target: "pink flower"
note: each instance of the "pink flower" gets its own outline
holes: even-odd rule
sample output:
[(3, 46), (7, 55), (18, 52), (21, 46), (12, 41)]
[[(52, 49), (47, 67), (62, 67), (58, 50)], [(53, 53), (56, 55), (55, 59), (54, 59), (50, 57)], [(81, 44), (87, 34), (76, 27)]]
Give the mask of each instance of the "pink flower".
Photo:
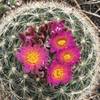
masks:
[(52, 36), (49, 42), (50, 46), (51, 46), (51, 50), (49, 51), (53, 52), (58, 51), (65, 48), (71, 47), (75, 45), (74, 37), (72, 35), (70, 31), (66, 31), (68, 32), (62, 32), (53, 37)]
[(69, 83), (69, 82), (72, 78), (72, 66), (67, 65), (58, 63), (57, 61), (54, 61), (52, 62), (50, 67), (48, 67), (47, 74), (47, 80), (49, 84), (49, 85), (56, 86), (60, 84), (65, 84)]
[(58, 61), (61, 63), (69, 64), (73, 65), (71, 64), (75, 64), (79, 61), (81, 54), (80, 53), (80, 49), (77, 47), (69, 47), (71, 48), (66, 48), (57, 52), (56, 56)]
[(65, 24), (64, 26), (65, 22), (64, 20), (61, 21), (52, 21), (48, 24), (51, 35), (54, 35), (65, 30)]
[(25, 45), (32, 45), (33, 44), (33, 40), (35, 37), (35, 30), (32, 26), (28, 26), (30, 27), (26, 27), (28, 28), (23, 32), (19, 34), (19, 36), (24, 46)]
[(21, 62), (23, 65), (23, 69), (25, 73), (28, 73), (33, 71), (33, 72), (37, 71), (43, 66), (45, 65), (43, 64), (46, 64), (48, 60), (48, 54), (46, 50), (44, 50), (46, 49), (38, 45), (34, 45), (33, 47), (31, 46), (25, 46), (20, 48), (18, 52), (17, 50), (16, 56), (20, 63)]

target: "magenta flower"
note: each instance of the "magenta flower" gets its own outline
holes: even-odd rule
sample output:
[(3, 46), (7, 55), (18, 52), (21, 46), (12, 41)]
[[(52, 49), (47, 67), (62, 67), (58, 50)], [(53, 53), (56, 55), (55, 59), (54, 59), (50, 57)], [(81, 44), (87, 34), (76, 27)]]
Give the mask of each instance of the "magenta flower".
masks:
[(48, 24), (51, 35), (54, 35), (65, 30), (65, 24), (64, 26), (65, 22), (64, 20), (61, 21), (52, 21)]
[(31, 26), (29, 26), (25, 31), (19, 34), (19, 36), (24, 46), (25, 45), (32, 45), (33, 44), (33, 40), (35, 37), (35, 31), (33, 27)]
[(66, 48), (57, 52), (56, 56), (58, 61), (61, 63), (69, 64), (73, 65), (71, 64), (75, 64), (79, 61), (81, 54), (80, 53), (80, 49), (77, 47), (72, 47), (70, 48)]
[(51, 46), (51, 50), (49, 51), (53, 52), (58, 51), (65, 48), (71, 47), (75, 45), (74, 37), (72, 35), (70, 31), (66, 31), (68, 32), (62, 32), (53, 37), (52, 36), (49, 42), (50, 46)]
[(34, 71), (32, 72), (38, 71), (41, 67), (42, 66), (47, 63), (48, 59), (48, 54), (46, 50), (42, 47), (38, 45), (33, 46), (35, 47), (30, 46), (22, 47), (18, 50), (20, 51), (17, 51), (16, 56), (20, 63), (21, 62), (23, 65), (23, 69), (25, 73), (28, 73)]
[(69, 82), (72, 78), (72, 66), (67, 65), (58, 63), (55, 61), (52, 62), (50, 67), (48, 67), (47, 73), (48, 77), (47, 75), (47, 80), (49, 84), (49, 85), (56, 86), (57, 86), (61, 84), (65, 84), (69, 83)]

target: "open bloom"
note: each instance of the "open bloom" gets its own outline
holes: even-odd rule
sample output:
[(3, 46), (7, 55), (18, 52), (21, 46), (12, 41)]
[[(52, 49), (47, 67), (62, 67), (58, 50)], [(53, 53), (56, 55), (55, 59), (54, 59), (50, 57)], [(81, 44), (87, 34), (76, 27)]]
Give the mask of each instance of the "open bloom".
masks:
[(56, 86), (60, 84), (67, 84), (72, 78), (72, 67), (68, 65), (58, 63), (55, 61), (53, 62), (52, 63), (50, 67), (48, 67), (47, 73), (48, 77), (47, 75), (47, 80), (50, 86), (51, 85)]
[(77, 47), (73, 47), (69, 48), (66, 48), (57, 52), (57, 55), (56, 55), (59, 62), (67, 64), (72, 64), (70, 65), (77, 63), (79, 61), (80, 57), (80, 49)]
[(48, 59), (48, 54), (46, 50), (42, 47), (41, 47), (38, 45), (34, 45), (33, 47), (31, 46), (22, 47), (18, 50), (20, 51), (17, 51), (16, 56), (19, 61), (24, 65), (23, 68), (24, 72), (27, 73), (34, 71), (38, 71), (41, 67), (42, 66), (46, 63), (47, 63)]
[(72, 35), (70, 31), (66, 31), (68, 32), (62, 32), (53, 37), (52, 36), (49, 42), (49, 43), (51, 47), (51, 52), (59, 51), (59, 50), (70, 47), (75, 45), (74, 37)]

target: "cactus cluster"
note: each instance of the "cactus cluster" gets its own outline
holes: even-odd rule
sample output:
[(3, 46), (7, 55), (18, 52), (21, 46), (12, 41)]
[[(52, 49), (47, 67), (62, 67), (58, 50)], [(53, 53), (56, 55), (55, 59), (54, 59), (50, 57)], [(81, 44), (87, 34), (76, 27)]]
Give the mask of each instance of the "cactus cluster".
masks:
[[(96, 71), (97, 73), (98, 67), (98, 57), (99, 59), (98, 50), (98, 39), (96, 35), (97, 30), (96, 32), (95, 28), (93, 28), (92, 23), (90, 23), (88, 18), (82, 13), (78, 10), (68, 5), (56, 3), (54, 2), (36, 2), (32, 3), (29, 3), (24, 5), (16, 10), (11, 12), (6, 18), (3, 18), (0, 27), (0, 91), (4, 99), (10, 100), (60, 100), (85, 100), (85, 95), (90, 94), (95, 81)], [(33, 76), (31, 73), (30, 75), (23, 72), (22, 67), (22, 66), (16, 59), (15, 54), (18, 49), (19, 49), (21, 42), (19, 39), (19, 33), (24, 31), (28, 26), (33, 26), (35, 24), (37, 31), (41, 24), (42, 25), (48, 23), (53, 20), (65, 20), (65, 26), (67, 27), (71, 30), (77, 44), (81, 50), (81, 59), (79, 63), (74, 66), (73, 73), (73, 80), (68, 84), (63, 85), (55, 87), (52, 87), (48, 85), (46, 87), (40, 80), (40, 78), (33, 78)], [(41, 75), (43, 74), (42, 72)]]

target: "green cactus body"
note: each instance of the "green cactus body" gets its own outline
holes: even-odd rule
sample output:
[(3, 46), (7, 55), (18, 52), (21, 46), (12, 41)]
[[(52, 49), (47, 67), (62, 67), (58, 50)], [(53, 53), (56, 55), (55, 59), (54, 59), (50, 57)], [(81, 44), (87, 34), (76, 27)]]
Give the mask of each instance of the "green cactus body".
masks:
[[(85, 94), (89, 94), (91, 91), (91, 86), (92, 86), (95, 79), (98, 62), (98, 39), (96, 35), (96, 30), (89, 21), (83, 13), (76, 9), (65, 5), (52, 2), (35, 2), (35, 3), (24, 5), (16, 10), (5, 18), (3, 20), (0, 26), (0, 78), (1, 90), (5, 93), (7, 93), (7, 97), (4, 98), (9, 98), (10, 96), (11, 100), (60, 100), (81, 100), (81, 99), (85, 100)], [(46, 85), (39, 80), (39, 78), (35, 78), (32, 76), (23, 73), (22, 69), (22, 65), (17, 61), (15, 57), (15, 53), (18, 48), (19, 47), (21, 42), (19, 41), (18, 36), (19, 33), (25, 30), (25, 28), (29, 25), (36, 25), (36, 27), (39, 27), (39, 25), (46, 23), (53, 20), (62, 20), (64, 19), (65, 20), (65, 24), (68, 28), (72, 30), (74, 36), (78, 46), (81, 48), (81, 58), (80, 62), (76, 65), (75, 64), (73, 75), (73, 80), (67, 85), (62, 86), (58, 86), (57, 88), (50, 87), (49, 85)]]

